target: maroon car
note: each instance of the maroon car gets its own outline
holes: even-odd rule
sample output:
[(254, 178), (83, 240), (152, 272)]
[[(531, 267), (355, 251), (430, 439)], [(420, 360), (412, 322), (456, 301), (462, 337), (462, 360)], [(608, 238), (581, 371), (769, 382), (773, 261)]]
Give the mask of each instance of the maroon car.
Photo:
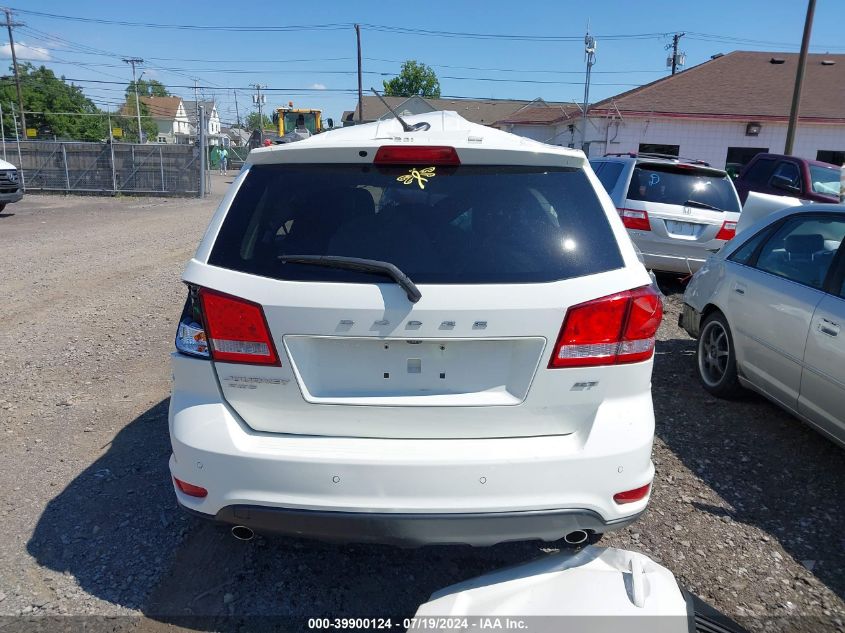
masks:
[(841, 167), (832, 164), (786, 155), (759, 153), (743, 169), (734, 184), (741, 201), (744, 204), (750, 191), (769, 194), (793, 196), (802, 199), (828, 203), (839, 203), (841, 199)]

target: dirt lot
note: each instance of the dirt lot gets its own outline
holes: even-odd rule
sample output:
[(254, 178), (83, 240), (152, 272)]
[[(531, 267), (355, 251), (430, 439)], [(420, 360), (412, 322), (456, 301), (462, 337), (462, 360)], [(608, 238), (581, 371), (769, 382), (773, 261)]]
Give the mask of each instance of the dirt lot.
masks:
[[(250, 616), (287, 616), (290, 627), (303, 630), (307, 616), (408, 616), (433, 590), (495, 568), (527, 560), (548, 551), (536, 544), (510, 544), (484, 549), (445, 547), (404, 550), (375, 546), (338, 546), (288, 539), (259, 539), (243, 544), (217, 528), (187, 518), (177, 511), (168, 475), (167, 401), (169, 390), (168, 355), (184, 293), (178, 279), (221, 195), (224, 182), (218, 178), (211, 200), (67, 198), (32, 195), (0, 214), (0, 367), (4, 382), (0, 398), (0, 509), (5, 536), (0, 543), (0, 616), (25, 616), (0, 621), (30, 628), (44, 615), (136, 616), (108, 620), (108, 630), (129, 626), (164, 629), (170, 621), (197, 629), (226, 629)], [(685, 586), (753, 629), (845, 630), (845, 509), (845, 452), (761, 399), (751, 396), (735, 404), (716, 401), (697, 386), (693, 365), (694, 343), (676, 325), (682, 287), (663, 279), (668, 298), (655, 365), (654, 390), (657, 423), (655, 492), (648, 513), (634, 526), (605, 538), (602, 543), (644, 551), (675, 572)], [(185, 616), (208, 616), (200, 620), (181, 620)]]

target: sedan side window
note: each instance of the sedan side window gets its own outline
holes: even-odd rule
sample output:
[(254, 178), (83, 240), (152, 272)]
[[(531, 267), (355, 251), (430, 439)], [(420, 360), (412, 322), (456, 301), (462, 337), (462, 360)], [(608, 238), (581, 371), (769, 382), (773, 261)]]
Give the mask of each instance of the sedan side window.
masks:
[(763, 245), (758, 258), (756, 268), (811, 287), (821, 289), (835, 255), (845, 235), (845, 218), (838, 217), (826, 218), (816, 216), (791, 218)]

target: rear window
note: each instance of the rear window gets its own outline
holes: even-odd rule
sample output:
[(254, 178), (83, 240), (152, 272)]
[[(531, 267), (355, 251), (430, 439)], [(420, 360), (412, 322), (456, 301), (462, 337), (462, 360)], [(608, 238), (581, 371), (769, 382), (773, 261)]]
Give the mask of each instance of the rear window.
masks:
[(608, 193), (612, 192), (623, 170), (624, 164), (619, 162), (599, 161), (591, 161), (591, 165), (602, 185)]
[(279, 261), (282, 255), (332, 255), (366, 258), (394, 263), (416, 283), (475, 283), (548, 282), (622, 268), (623, 262), (607, 217), (582, 169), (500, 166), (424, 167), (355, 165), (253, 165), (229, 209), (208, 261), (213, 265), (275, 279), (372, 283), (384, 279), (367, 273)]
[(726, 174), (713, 170), (692, 167), (656, 164), (639, 164), (634, 170), (627, 196), (628, 200), (634, 200), (684, 206), (690, 201), (716, 208), (717, 210), (739, 212), (739, 203), (733, 185)]

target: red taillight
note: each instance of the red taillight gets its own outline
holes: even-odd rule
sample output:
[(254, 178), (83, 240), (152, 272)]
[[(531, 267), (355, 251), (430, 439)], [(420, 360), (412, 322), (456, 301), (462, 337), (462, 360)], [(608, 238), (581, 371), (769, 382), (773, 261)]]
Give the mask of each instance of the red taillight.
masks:
[(280, 365), (261, 305), (201, 287), (199, 294), (212, 358), (217, 361), (270, 365)]
[(655, 335), (661, 321), (663, 312), (661, 299), (651, 286), (645, 286), (576, 305), (568, 310), (548, 368), (607, 365), (630, 363), (646, 360), (652, 356), (655, 343)]
[(726, 240), (730, 240), (735, 236), (736, 232), (737, 222), (725, 221), (714, 239)]
[(202, 498), (207, 497), (208, 491), (204, 488), (185, 482), (174, 477), (174, 481), (178, 489), (185, 494), (194, 497)]
[(641, 487), (631, 490), (618, 493), (613, 496), (614, 501), (618, 504), (625, 504), (639, 501), (645, 498), (649, 493), (651, 484), (649, 483)]
[(374, 159), (374, 163), (383, 165), (398, 164), (441, 165), (460, 165), (460, 160), (454, 147), (444, 146), (402, 146), (383, 146), (378, 149)]
[(622, 209), (618, 209), (624, 225), (628, 229), (651, 231), (650, 224), (647, 212), (644, 210), (637, 210), (624, 208)]

